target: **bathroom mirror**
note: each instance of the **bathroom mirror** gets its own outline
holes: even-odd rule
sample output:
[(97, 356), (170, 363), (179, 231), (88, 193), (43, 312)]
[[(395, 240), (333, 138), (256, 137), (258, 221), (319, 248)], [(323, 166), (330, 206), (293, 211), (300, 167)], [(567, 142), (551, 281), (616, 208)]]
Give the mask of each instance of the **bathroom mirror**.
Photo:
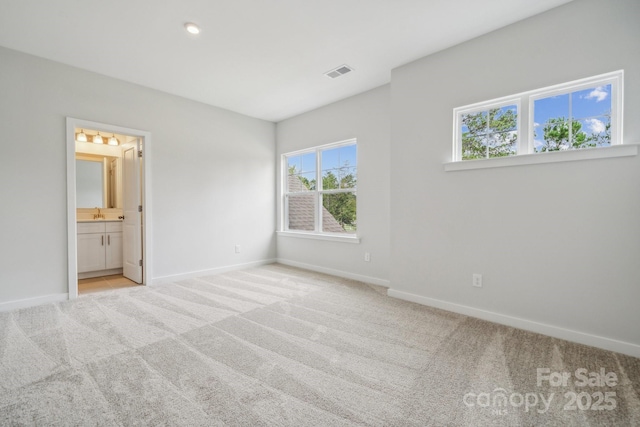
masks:
[(114, 157), (76, 154), (76, 204), (77, 208), (119, 208), (117, 179), (118, 173), (118, 159)]
[(104, 188), (103, 163), (98, 161), (84, 160), (76, 159), (76, 203), (78, 207), (93, 207), (104, 208), (106, 204), (104, 198), (105, 193)]

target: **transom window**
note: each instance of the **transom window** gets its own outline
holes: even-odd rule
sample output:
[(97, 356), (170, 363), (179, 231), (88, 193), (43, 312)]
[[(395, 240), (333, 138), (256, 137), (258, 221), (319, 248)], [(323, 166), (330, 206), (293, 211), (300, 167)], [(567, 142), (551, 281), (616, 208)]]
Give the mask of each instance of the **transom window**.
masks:
[(461, 155), (463, 160), (509, 156), (517, 154), (518, 124), (518, 111), (519, 102), (507, 102), (505, 106), (501, 104), (490, 108), (482, 107), (477, 111), (470, 111), (461, 115)]
[(564, 93), (543, 93), (532, 98), (534, 116), (533, 125), (533, 152), (558, 151), (594, 147), (611, 146), (612, 92), (612, 83), (601, 85)]
[(357, 186), (357, 145), (355, 140), (341, 142), (283, 155), (283, 230), (322, 234), (356, 235), (357, 230), (356, 190)]
[[(454, 121), (455, 125), (453, 161), (481, 159), (547, 152), (603, 147), (622, 144), (622, 100), (623, 70), (576, 81), (454, 109)], [(528, 114), (523, 114), (522, 106), (526, 107)]]

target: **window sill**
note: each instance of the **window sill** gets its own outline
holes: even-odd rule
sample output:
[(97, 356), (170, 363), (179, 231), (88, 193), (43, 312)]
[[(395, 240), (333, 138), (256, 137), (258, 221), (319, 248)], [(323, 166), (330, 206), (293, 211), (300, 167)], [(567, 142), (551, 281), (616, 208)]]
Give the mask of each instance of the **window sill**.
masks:
[(278, 231), (276, 232), (278, 236), (299, 238), (321, 240), (340, 242), (347, 243), (351, 243), (360, 244), (360, 238), (354, 235), (344, 236), (336, 234), (337, 235), (327, 234), (323, 234), (307, 232)]
[(634, 156), (638, 154), (638, 144), (627, 144), (625, 145), (616, 145), (607, 147), (591, 148), (568, 151), (546, 152), (533, 154), (517, 155), (508, 157), (460, 161), (444, 163), (444, 171), (455, 171), (491, 168), (538, 164), (574, 161), (607, 158)]

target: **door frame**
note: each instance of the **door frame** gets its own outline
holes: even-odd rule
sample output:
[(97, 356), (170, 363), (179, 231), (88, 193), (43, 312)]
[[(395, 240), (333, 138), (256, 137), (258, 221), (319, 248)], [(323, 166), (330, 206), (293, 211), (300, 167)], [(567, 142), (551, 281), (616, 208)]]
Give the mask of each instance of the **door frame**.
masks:
[(78, 295), (77, 260), (77, 244), (76, 185), (76, 168), (75, 155), (76, 151), (75, 128), (85, 128), (107, 133), (116, 133), (141, 138), (141, 146), (144, 152), (142, 164), (142, 180), (141, 184), (143, 209), (142, 226), (143, 285), (150, 285), (152, 276), (152, 211), (151, 188), (151, 132), (70, 117), (66, 117), (66, 124), (67, 196), (67, 222), (68, 254), (68, 299), (76, 299)]

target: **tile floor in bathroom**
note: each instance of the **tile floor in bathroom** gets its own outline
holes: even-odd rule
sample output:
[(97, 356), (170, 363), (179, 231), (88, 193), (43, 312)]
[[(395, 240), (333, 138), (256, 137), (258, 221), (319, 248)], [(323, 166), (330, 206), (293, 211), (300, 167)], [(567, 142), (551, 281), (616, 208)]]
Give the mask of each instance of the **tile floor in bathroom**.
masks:
[(138, 286), (138, 284), (126, 278), (122, 275), (112, 275), (108, 276), (85, 279), (78, 279), (78, 294), (80, 295), (128, 287)]

